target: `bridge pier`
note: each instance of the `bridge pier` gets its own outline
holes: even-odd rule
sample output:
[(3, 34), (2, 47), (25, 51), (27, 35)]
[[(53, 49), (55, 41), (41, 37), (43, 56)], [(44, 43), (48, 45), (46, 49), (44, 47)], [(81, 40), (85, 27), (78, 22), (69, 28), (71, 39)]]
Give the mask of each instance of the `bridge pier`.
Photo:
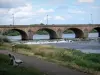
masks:
[(86, 29), (83, 30), (84, 36), (83, 38), (88, 38), (89, 33), (90, 32)]
[(33, 35), (29, 35), (28, 38), (28, 40), (33, 40)]
[(56, 40), (57, 39), (62, 39), (62, 34), (57, 34)]
[(88, 34), (90, 33), (84, 33), (84, 37), (82, 38), (88, 38)]
[(57, 33), (53, 33), (50, 35), (50, 39), (60, 39), (59, 35)]
[(50, 37), (50, 39), (61, 39), (63, 37), (56, 36), (52, 36), (54, 37)]
[(100, 37), (100, 33), (99, 31), (98, 37)]
[(28, 32), (28, 40), (33, 40), (33, 33), (30, 29)]
[(56, 33), (57, 33), (57, 35), (56, 39), (62, 39), (63, 31), (60, 29), (58, 29)]

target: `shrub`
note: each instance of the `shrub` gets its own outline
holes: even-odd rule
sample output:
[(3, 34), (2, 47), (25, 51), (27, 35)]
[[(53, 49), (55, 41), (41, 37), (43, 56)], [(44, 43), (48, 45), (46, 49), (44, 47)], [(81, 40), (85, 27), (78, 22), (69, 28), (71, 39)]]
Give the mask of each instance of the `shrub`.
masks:
[(83, 67), (90, 67), (91, 63), (91, 62), (81, 59), (74, 62), (76, 63), (76, 64)]
[(10, 42), (10, 41), (6, 36), (0, 35), (0, 42), (3, 42), (1, 43), (6, 42)]
[(100, 54), (86, 54), (84, 57), (84, 59), (89, 60), (96, 63), (100, 63)]

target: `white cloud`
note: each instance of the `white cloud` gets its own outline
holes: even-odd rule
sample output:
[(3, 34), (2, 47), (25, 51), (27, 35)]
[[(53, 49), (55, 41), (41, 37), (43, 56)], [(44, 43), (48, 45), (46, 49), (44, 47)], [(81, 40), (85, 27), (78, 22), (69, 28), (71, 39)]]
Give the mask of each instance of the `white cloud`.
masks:
[[(33, 8), (31, 4), (27, 4), (24, 6), (15, 8), (11, 8), (8, 12), (8, 14), (11, 16), (14, 12), (14, 16), (17, 18), (26, 18), (24, 17), (28, 18), (26, 17), (32, 17), (37, 15), (37, 16), (48, 13), (54, 12), (54, 10), (52, 9), (45, 10), (44, 8), (40, 8), (39, 10), (33, 11)], [(2, 11), (3, 9), (0, 11), (1, 14), (5, 12), (7, 10)], [(48, 16), (49, 18), (51, 17), (49, 16)]]
[(78, 0), (78, 2), (82, 2), (81, 3), (83, 2), (88, 3), (93, 3), (95, 1), (93, 0)]
[(46, 9), (42, 8), (38, 10), (37, 13), (45, 13), (54, 12), (54, 10), (52, 9), (44, 10)]
[(11, 8), (21, 6), (23, 6), (27, 3), (26, 0), (0, 0), (0, 7), (3, 8)]
[(58, 20), (65, 20), (65, 18), (61, 16), (55, 16), (55, 18), (53, 19)]
[(0, 8), (0, 14), (7, 14), (8, 10), (6, 9)]
[(14, 12), (14, 16), (17, 18), (26, 17), (30, 17), (35, 14), (33, 12), (32, 5), (30, 4), (26, 4), (25, 6), (16, 8), (11, 8), (8, 13), (8, 14), (12, 15)]
[[(6, 23), (7, 22), (11, 23), (12, 19), (12, 15), (13, 13), (16, 21), (16, 23), (21, 23), (23, 22), (24, 24), (24, 21), (27, 22), (25, 21), (29, 22), (27, 21), (31, 22), (28, 20), (32, 19), (30, 20), (35, 19), (36, 19), (36, 17), (40, 18), (40, 15), (42, 17), (44, 15), (48, 13), (54, 12), (54, 10), (52, 9), (47, 9), (47, 10), (43, 8), (38, 9), (34, 11), (34, 9), (32, 5), (33, 4), (26, 3), (28, 4), (26, 4), (23, 6), (18, 7), (14, 8), (10, 8), (9, 10), (6, 8), (0, 8), (0, 19), (2, 20), (6, 19)], [(48, 16), (48, 19), (51, 19), (51, 16)], [(43, 21), (46, 20), (46, 16), (43, 20)], [(3, 15), (3, 19), (2, 17)], [(10, 19), (11, 19), (11, 20), (10, 21)], [(19, 21), (20, 19), (20, 22)], [(2, 22), (3, 24), (3, 21)], [(1, 23), (1, 22), (0, 21), (0, 23)], [(4, 21), (4, 23), (5, 23), (5, 22)]]
[(40, 20), (40, 23), (43, 23), (43, 20)]

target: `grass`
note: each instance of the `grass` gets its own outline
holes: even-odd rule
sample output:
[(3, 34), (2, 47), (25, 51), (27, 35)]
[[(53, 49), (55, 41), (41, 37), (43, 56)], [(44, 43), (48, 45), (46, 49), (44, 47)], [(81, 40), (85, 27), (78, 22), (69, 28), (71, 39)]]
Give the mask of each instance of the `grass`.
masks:
[(17, 52), (20, 53), (31, 56), (35, 56), (34, 55), (41, 58), (41, 59), (45, 59), (49, 61), (51, 61), (64, 66), (67, 67), (75, 69), (79, 71), (86, 72), (86, 73), (90, 73), (91, 75), (96, 73), (99, 72), (100, 72), (100, 54), (95, 54), (91, 53), (87, 54), (81, 52), (81, 51), (69, 49), (55, 48), (57, 47), (46, 45), (19, 45), (21, 46), (16, 46), (18, 47)]
[(12, 48), (10, 43), (4, 43), (0, 45), (0, 50), (11, 50), (11, 48)]
[(29, 68), (28, 66), (28, 68), (24, 67), (15, 67), (11, 65), (9, 65), (9, 63), (10, 61), (8, 56), (6, 55), (0, 54), (0, 75), (45, 75), (38, 70), (33, 68)]

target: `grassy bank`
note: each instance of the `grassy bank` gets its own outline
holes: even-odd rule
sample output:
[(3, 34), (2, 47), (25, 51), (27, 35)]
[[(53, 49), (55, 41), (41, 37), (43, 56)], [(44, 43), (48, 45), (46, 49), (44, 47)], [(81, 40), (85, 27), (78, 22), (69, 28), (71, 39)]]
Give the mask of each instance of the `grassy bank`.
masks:
[(17, 67), (13, 67), (15, 66), (9, 65), (9, 63), (10, 61), (8, 56), (6, 55), (0, 54), (0, 75), (44, 75), (44, 74), (33, 68)]
[[(0, 49), (3, 49), (1, 50), (5, 49), (9, 49), (10, 47), (9, 48), (10, 45), (8, 44), (12, 42), (5, 36), (0, 34)], [(7, 47), (6, 48), (6, 46), (7, 46)]]
[[(75, 69), (79, 71), (85, 72), (87, 73), (91, 73), (91, 75), (93, 74), (97, 75), (95, 74), (98, 73), (100, 70), (100, 54), (95, 54), (91, 53), (87, 54), (83, 53), (80, 51), (68, 49), (57, 48), (53, 46), (45, 45), (26, 45), (18, 44), (20, 45), (16, 45), (16, 52), (31, 56), (36, 56), (42, 58), (40, 59), (45, 59), (49, 61), (51, 61), (64, 66), (67, 67)], [(10, 47), (9, 45), (8, 47)]]

